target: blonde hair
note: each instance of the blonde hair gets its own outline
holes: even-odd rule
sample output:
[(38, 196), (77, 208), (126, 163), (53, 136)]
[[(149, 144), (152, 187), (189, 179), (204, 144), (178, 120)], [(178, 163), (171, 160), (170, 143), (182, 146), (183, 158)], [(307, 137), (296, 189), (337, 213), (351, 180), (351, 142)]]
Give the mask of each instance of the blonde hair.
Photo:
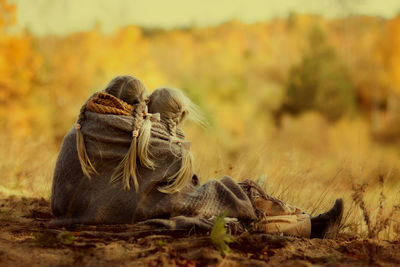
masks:
[(75, 126), (76, 134), (76, 143), (78, 156), (82, 171), (86, 177), (87, 176), (90, 180), (91, 176), (91, 175), (98, 174), (87, 153), (83, 135), (81, 131), (81, 127), (83, 122), (85, 118), (86, 107), (89, 100), (81, 107), (81, 109)]
[[(146, 88), (140, 80), (131, 76), (118, 76), (110, 81), (104, 91), (109, 94), (114, 96), (125, 102), (133, 107), (132, 117), (134, 118), (133, 123), (132, 140), (127, 153), (114, 171), (111, 178), (112, 183), (122, 178), (124, 189), (129, 190), (131, 186), (131, 179), (137, 192), (139, 188), (137, 173), (137, 157), (142, 166), (152, 169), (154, 169), (154, 164), (150, 157), (148, 149), (150, 137), (151, 125), (150, 117), (146, 115), (147, 108), (146, 103)], [(97, 173), (87, 154), (83, 137), (80, 127), (83, 121), (87, 103), (81, 109), (77, 124), (77, 145), (78, 155), (81, 165), (83, 173), (90, 179), (91, 175)]]
[(185, 147), (177, 136), (176, 130), (178, 125), (179, 125), (187, 118), (188, 118), (201, 125), (205, 125), (204, 119), (198, 107), (182, 92), (176, 89), (166, 88), (161, 88), (156, 90), (150, 95), (150, 99), (148, 105), (150, 113), (160, 113), (161, 121), (165, 123), (171, 136), (171, 143), (175, 142), (179, 144), (181, 148), (181, 167), (176, 173), (166, 179), (169, 184), (160, 188), (159, 191), (170, 194), (180, 190), (191, 180), (193, 173), (193, 156), (189, 149)]
[(178, 125), (182, 123), (186, 118), (202, 126), (207, 126), (207, 124), (202, 113), (197, 105), (192, 102), (183, 92), (177, 89), (169, 88), (158, 88), (150, 95), (149, 99), (148, 108), (150, 113), (160, 113), (161, 120), (166, 121), (174, 120), (175, 124)]

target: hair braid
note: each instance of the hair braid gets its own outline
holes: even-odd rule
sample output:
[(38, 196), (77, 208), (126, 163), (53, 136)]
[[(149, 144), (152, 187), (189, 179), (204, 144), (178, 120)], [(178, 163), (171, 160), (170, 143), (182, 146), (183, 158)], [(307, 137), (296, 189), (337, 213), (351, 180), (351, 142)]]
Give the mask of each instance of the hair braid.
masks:
[(191, 179), (193, 175), (193, 156), (189, 149), (183, 146), (181, 141), (179, 144), (181, 152), (180, 159), (181, 157), (181, 165), (178, 171), (174, 174), (166, 179), (169, 184), (165, 186), (157, 188), (159, 191), (164, 193), (171, 194), (179, 191), (187, 185)]
[[(181, 165), (178, 171), (174, 174), (166, 179), (167, 185), (159, 188), (159, 191), (166, 193), (173, 193), (181, 189), (188, 184), (192, 177), (193, 173), (193, 157), (188, 145), (184, 140), (184, 135), (180, 128), (178, 127), (187, 117), (202, 125), (206, 124), (197, 106), (184, 94), (178, 90), (169, 88), (158, 88), (151, 94), (149, 104), (149, 109), (151, 113), (160, 113), (161, 120), (166, 127), (169, 134), (170, 134), (171, 146), (175, 143), (180, 146), (181, 155), (175, 155), (176, 158), (180, 158)], [(174, 153), (172, 148), (170, 152)]]
[(137, 141), (139, 134), (139, 130), (141, 126), (143, 120), (139, 114), (140, 110), (138, 111), (139, 105), (135, 105), (133, 111), (133, 116), (134, 120), (133, 121), (132, 140), (129, 148), (127, 153), (124, 157), (120, 163), (116, 168), (112, 176), (111, 181), (113, 182), (119, 180), (122, 176), (122, 180), (125, 190), (129, 190), (131, 186), (130, 183), (131, 179), (133, 179), (135, 189), (138, 191), (139, 187), (137, 176)]
[(175, 120), (171, 118), (167, 118), (169, 119), (166, 119), (167, 127), (168, 131), (171, 136), (176, 137), (176, 130), (177, 124)]
[(80, 162), (81, 168), (85, 176), (86, 176), (90, 179), (92, 174), (98, 174), (94, 166), (91, 162), (89, 156), (88, 156), (85, 144), (84, 137), (81, 130), (82, 124), (85, 119), (86, 106), (90, 99), (97, 95), (95, 94), (81, 107), (79, 115), (75, 126), (76, 134), (76, 144), (78, 156)]
[(148, 148), (150, 143), (151, 133), (152, 124), (151, 120), (151, 116), (147, 111), (147, 104), (145, 107), (144, 114), (143, 112), (144, 120), (142, 117), (142, 121), (139, 133), (138, 148), (137, 153), (138, 151), (139, 160), (141, 165), (149, 169), (153, 169), (153, 171), (155, 167), (155, 163), (149, 158), (152, 156)]
[(115, 181), (122, 177), (124, 189), (129, 190), (130, 188), (130, 182), (132, 178), (136, 191), (138, 191), (139, 187), (138, 177), (137, 172), (137, 157), (141, 165), (150, 169), (154, 169), (155, 166), (153, 161), (150, 158), (148, 149), (150, 138), (151, 125), (152, 125), (149, 117), (143, 118), (147, 114), (145, 110), (146, 106), (145, 102), (134, 105), (133, 114), (133, 123), (132, 140), (129, 149), (127, 153), (115, 170), (112, 176), (112, 181)]
[[(146, 89), (143, 83), (135, 77), (125, 75), (113, 78), (108, 84), (104, 90), (105, 93), (113, 96), (121, 100), (131, 108), (125, 108), (124, 113), (117, 115), (132, 115), (133, 119), (132, 139), (128, 151), (114, 171), (111, 178), (111, 182), (121, 179), (126, 190), (131, 188), (131, 179), (137, 192), (139, 188), (137, 169), (137, 157), (139, 157), (139, 161), (142, 166), (153, 169), (155, 165), (149, 156), (148, 146), (150, 141), (151, 123), (150, 116), (147, 115), (146, 104)], [(81, 109), (76, 125), (76, 140), (79, 159), (84, 174), (89, 177), (93, 173), (97, 173), (87, 154), (83, 136), (80, 129), (81, 125), (84, 120), (84, 115), (88, 104), (91, 99), (91, 97)], [(103, 103), (97, 99), (100, 105), (103, 104), (108, 111), (112, 110), (112, 107), (108, 107), (107, 103)]]
[(181, 160), (181, 165), (178, 171), (170, 177), (168, 177), (166, 181), (171, 182), (167, 185), (160, 188), (159, 187), (159, 191), (170, 194), (178, 191), (185, 187), (188, 183), (192, 177), (193, 173), (193, 156), (189, 149), (184, 146), (183, 143), (184, 140), (177, 136), (177, 126), (179, 123), (182, 116), (182, 112), (179, 112), (172, 117), (165, 118), (169, 134), (171, 135), (171, 143), (176, 143), (179, 145), (181, 153), (179, 156)]

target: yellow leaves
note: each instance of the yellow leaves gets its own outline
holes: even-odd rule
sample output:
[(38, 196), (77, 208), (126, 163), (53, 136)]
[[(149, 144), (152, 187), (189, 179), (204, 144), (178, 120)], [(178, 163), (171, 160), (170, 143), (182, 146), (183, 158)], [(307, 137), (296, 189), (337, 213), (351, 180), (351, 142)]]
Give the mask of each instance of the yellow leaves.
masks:
[(41, 57), (33, 47), (33, 39), (28, 35), (21, 35), (11, 36), (0, 33), (0, 99), (0, 120), (5, 121), (2, 127), (4, 127), (14, 135), (22, 138), (31, 134), (31, 129), (33, 121), (37, 118), (31, 105), (31, 100), (35, 91), (35, 85), (42, 62)]
[(122, 29), (118, 31), (116, 41), (118, 42), (129, 43), (133, 43), (137, 42), (141, 39), (142, 35), (141, 29), (139, 27), (132, 25), (124, 27)]
[(9, 3), (9, 1), (5, 0), (0, 0), (0, 33), (6, 26), (14, 24), (16, 19), (15, 16), (16, 10), (16, 6), (13, 4)]
[[(140, 77), (151, 92), (154, 88), (165, 86), (182, 88), (202, 106), (215, 120), (219, 133), (226, 145), (235, 147), (234, 143), (242, 143), (252, 127), (263, 129), (271, 122), (264, 121), (273, 110), (278, 110), (285, 96), (284, 89), (290, 67), (298, 61), (306, 46), (307, 33), (315, 23), (324, 28), (331, 43), (347, 63), (358, 90), (368, 92), (363, 94), (367, 98), (373, 98), (370, 84), (382, 91), (381, 70), (382, 64), (375, 58), (385, 49), (388, 82), (396, 91), (400, 82), (400, 54), (397, 50), (400, 45), (400, 17), (391, 21), (387, 47), (374, 49), (380, 37), (380, 24), (373, 19), (361, 19), (350, 21), (352, 25), (358, 23), (373, 31), (352, 29), (350, 33), (340, 31), (348, 21), (333, 21), (309, 15), (294, 15), (290, 20), (280, 19), (248, 25), (236, 20), (215, 27), (163, 30), (142, 29), (137, 26), (126, 26), (110, 34), (103, 34), (97, 27), (91, 31), (59, 36), (36, 37), (25, 34), (13, 35), (2, 33), (0, 37), (0, 119), (5, 119), (23, 132), (34, 132), (45, 124), (55, 127), (57, 136), (61, 136), (75, 119), (79, 108), (91, 93), (102, 89), (107, 82), (116, 75), (128, 74)], [(7, 1), (0, 0), (0, 17), (10, 16), (16, 12)], [(19, 115), (13, 118), (5, 114), (10, 107)], [(38, 116), (22, 115), (36, 112)], [(252, 133), (262, 134), (261, 129)]]
[(4, 36), (0, 42), (0, 69), (2, 76), (0, 79), (0, 84), (12, 92), (11, 96), (16, 95), (22, 95), (28, 93), (31, 87), (30, 83), (34, 78), (41, 64), (41, 57), (32, 50), (32, 40), (30, 36)]

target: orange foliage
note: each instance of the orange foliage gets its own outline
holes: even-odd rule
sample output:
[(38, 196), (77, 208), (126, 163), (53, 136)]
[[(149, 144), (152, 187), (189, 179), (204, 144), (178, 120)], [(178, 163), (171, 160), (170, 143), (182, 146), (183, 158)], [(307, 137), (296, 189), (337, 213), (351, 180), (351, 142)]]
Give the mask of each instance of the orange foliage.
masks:
[[(145, 29), (135, 26), (126, 26), (109, 35), (103, 34), (99, 25), (91, 31), (71, 34), (66, 36), (35, 37), (27, 33), (19, 34), (9, 34), (5, 30), (15, 19), (15, 6), (0, 0), (0, 73), (0, 127), (18, 136), (43, 135), (43, 127), (47, 136), (59, 141), (76, 116), (80, 106), (93, 91), (100, 90), (109, 79), (118, 74), (131, 74), (140, 77), (150, 89), (165, 85), (183, 89), (209, 114), (217, 134), (222, 135), (228, 149), (237, 150), (240, 145), (232, 145), (255, 131), (249, 126), (258, 124), (259, 134), (271, 128), (272, 115), (283, 103), (290, 68), (299, 62), (309, 45), (307, 40), (309, 32), (316, 27), (326, 33), (327, 42), (337, 53), (340, 62), (347, 68), (361, 109), (370, 112), (377, 104), (387, 102), (388, 91), (398, 92), (400, 85), (400, 49), (400, 17), (389, 21), (368, 17), (351, 17), (342, 19), (328, 20), (318, 16), (292, 14), (286, 19), (280, 19), (248, 25), (236, 20), (215, 27), (180, 29), (169, 30)], [(384, 36), (387, 25), (389, 31)]]
[[(30, 35), (26, 34), (15, 36), (6, 34), (0, 30), (0, 71), (1, 75), (0, 80), (0, 126), (7, 129), (20, 136), (25, 136), (30, 133), (32, 123), (37, 115), (34, 113), (39, 103), (35, 101), (33, 96), (35, 92), (35, 84), (41, 63), (41, 57), (34, 48), (33, 39)], [(13, 23), (15, 13), (15, 6), (8, 4), (4, 1), (0, 1), (0, 29), (6, 28), (4, 27)]]
[(393, 91), (400, 96), (400, 15), (399, 15), (392, 20), (391, 20), (388, 26), (387, 35), (386, 33), (383, 49), (383, 54), (388, 76), (388, 81), (389, 85)]
[(15, 23), (15, 20), (16, 6), (13, 4), (8, 3), (7, 0), (0, 0), (0, 31), (2, 31), (5, 27)]

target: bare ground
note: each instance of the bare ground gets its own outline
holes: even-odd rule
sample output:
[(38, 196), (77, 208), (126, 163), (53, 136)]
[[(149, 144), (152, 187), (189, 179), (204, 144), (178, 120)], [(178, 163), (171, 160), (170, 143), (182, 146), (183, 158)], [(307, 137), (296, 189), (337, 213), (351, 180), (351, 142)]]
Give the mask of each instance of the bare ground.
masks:
[(184, 232), (155, 229), (146, 229), (131, 225), (114, 225), (88, 226), (71, 229), (57, 229), (48, 227), (48, 222), (52, 217), (47, 200), (34, 198), (4, 197), (0, 199), (0, 266), (70, 266), (74, 265), (83, 266), (130, 266), (134, 265), (155, 266), (163, 265), (194, 266), (236, 266), (308, 266), (312, 265), (327, 266), (400, 266), (400, 241), (392, 242), (341, 236), (334, 240), (308, 239), (301, 239), (290, 237), (246, 233), (235, 237), (230, 245), (231, 250), (226, 256), (222, 256), (213, 246), (207, 234), (188, 235)]

